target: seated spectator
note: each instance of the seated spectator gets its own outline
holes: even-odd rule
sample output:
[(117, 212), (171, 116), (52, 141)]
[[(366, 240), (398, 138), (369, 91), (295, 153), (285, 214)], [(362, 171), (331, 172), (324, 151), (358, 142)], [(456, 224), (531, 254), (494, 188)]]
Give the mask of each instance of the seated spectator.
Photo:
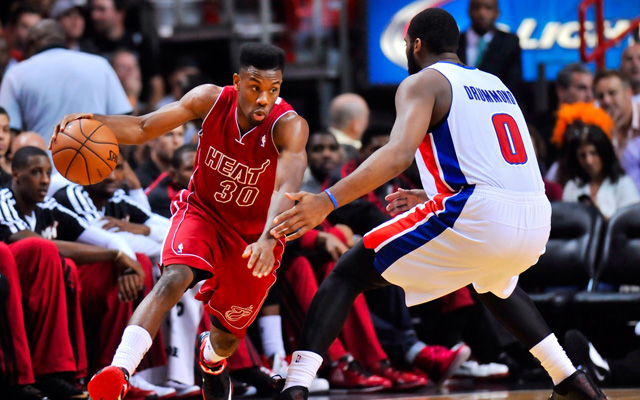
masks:
[(563, 201), (580, 201), (595, 206), (607, 220), (620, 208), (638, 202), (640, 198), (633, 182), (624, 172), (616, 156), (610, 137), (613, 124), (610, 118), (605, 113), (589, 104), (581, 103), (570, 105), (563, 105), (558, 114), (558, 121), (554, 134), (555, 140), (563, 140), (566, 153), (566, 172), (569, 179), (563, 190)]
[(11, 6), (7, 29), (7, 33), (9, 41), (10, 60), (8, 64), (7, 68), (26, 59), (25, 55), (28, 33), (31, 27), (41, 20), (43, 16), (40, 8), (30, 2), (21, 0), (16, 2)]
[(621, 57), (619, 70), (630, 82), (633, 93), (633, 101), (640, 102), (640, 43), (633, 43), (626, 47), (622, 53)]
[[(11, 243), (35, 236), (53, 240), (60, 254), (74, 261), (77, 265), (82, 294), (80, 298), (85, 332), (88, 345), (88, 372), (92, 373), (109, 364), (118, 344), (113, 336), (124, 330), (126, 323), (134, 308), (132, 302), (141, 300), (153, 285), (150, 260), (144, 254), (135, 254), (127, 242), (118, 236), (87, 224), (81, 217), (61, 205), (53, 198), (46, 198), (52, 167), (46, 152), (34, 147), (23, 147), (15, 153), (12, 160), (12, 187), (0, 190), (0, 208), (7, 211), (0, 215), (0, 240)], [(151, 354), (141, 369), (167, 362), (162, 337), (158, 336), (152, 347)], [(130, 382), (136, 388), (146, 384), (139, 380)], [(152, 391), (147, 391), (146, 395), (155, 395)], [(49, 357), (46, 365), (51, 365)]]
[(91, 225), (100, 226), (104, 229), (115, 233), (129, 241), (135, 252), (144, 254), (153, 259), (159, 256), (163, 240), (169, 226), (168, 219), (150, 212), (143, 206), (131, 199), (121, 187), (124, 176), (124, 159), (119, 157), (117, 166), (105, 179), (96, 184), (83, 186), (75, 184), (69, 185), (58, 190), (54, 196), (59, 203), (73, 211)]
[(164, 217), (170, 218), (172, 214), (170, 208), (173, 197), (182, 189), (187, 189), (194, 167), (197, 150), (196, 144), (185, 144), (177, 149), (174, 153), (169, 171), (163, 173), (145, 189), (145, 193), (148, 197), (151, 211)]
[(11, 135), (9, 123), (9, 116), (4, 108), (0, 107), (0, 187), (8, 186), (11, 180), (11, 169), (8, 157), (11, 141)]
[[(9, 400), (41, 400), (46, 395), (52, 398), (62, 398), (87, 399), (87, 395), (74, 380), (85, 377), (87, 370), (87, 363), (81, 314), (78, 275), (75, 264), (70, 260), (61, 257), (55, 243), (42, 238), (32, 237), (6, 244), (0, 241), (0, 330), (4, 336), (0, 343), (0, 386)], [(0, 229), (6, 237), (6, 225), (2, 224)], [(7, 240), (12, 236), (1, 238)]]
[(331, 102), (329, 113), (329, 131), (335, 136), (342, 148), (342, 157), (345, 162), (349, 161), (356, 157), (361, 147), (361, 139), (368, 126), (370, 113), (369, 108), (365, 100), (359, 95), (352, 93), (347, 93), (336, 96)]
[(10, 60), (9, 44), (5, 36), (0, 33), (0, 82), (1, 82), (5, 72)]
[(307, 145), (308, 166), (305, 172), (301, 186), (301, 190), (313, 193), (317, 193), (321, 191), (326, 182), (325, 182), (329, 175), (338, 165), (341, 159), (340, 146), (333, 134), (319, 131), (310, 134)]
[(187, 83), (188, 77), (194, 75), (200, 75), (201, 72), (195, 61), (189, 58), (185, 58), (184, 57), (176, 60), (174, 65), (167, 77), (168, 88), (167, 89), (167, 95), (161, 99), (157, 106), (159, 108), (182, 98), (186, 93), (184, 89)]
[(136, 54), (129, 50), (125, 49), (121, 49), (111, 54), (110, 62), (119, 79), (133, 109), (133, 115), (140, 115), (143, 105), (140, 104), (140, 98), (142, 90), (142, 78), (139, 63)]
[(26, 131), (14, 136), (11, 141), (11, 154), (14, 154), (21, 148), (29, 146), (36, 147), (41, 149), (47, 151), (47, 147), (41, 135), (36, 132), (30, 131)]
[(85, 29), (86, 25), (84, 5), (86, 4), (86, 0), (56, 0), (53, 4), (49, 13), (50, 18), (54, 19), (61, 24), (67, 36), (67, 48), (71, 50), (91, 53), (96, 54), (98, 49), (88, 40), (84, 39)]
[(140, 181), (143, 188), (147, 188), (154, 181), (164, 172), (166, 172), (170, 170), (173, 155), (176, 149), (184, 144), (185, 126), (179, 126), (170, 132), (164, 135), (154, 139), (148, 143), (149, 147), (149, 156), (146, 162), (138, 167), (135, 171)]

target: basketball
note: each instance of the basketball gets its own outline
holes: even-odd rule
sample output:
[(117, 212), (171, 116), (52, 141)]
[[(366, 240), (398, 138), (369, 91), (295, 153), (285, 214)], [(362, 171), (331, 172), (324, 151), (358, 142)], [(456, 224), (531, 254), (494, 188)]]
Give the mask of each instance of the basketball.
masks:
[(112, 131), (105, 125), (95, 119), (78, 119), (67, 124), (63, 130), (59, 132), (55, 140), (52, 144), (52, 158), (56, 168), (62, 175), (70, 181), (82, 185), (90, 185), (100, 182), (110, 174), (117, 165), (119, 153), (118, 143)]

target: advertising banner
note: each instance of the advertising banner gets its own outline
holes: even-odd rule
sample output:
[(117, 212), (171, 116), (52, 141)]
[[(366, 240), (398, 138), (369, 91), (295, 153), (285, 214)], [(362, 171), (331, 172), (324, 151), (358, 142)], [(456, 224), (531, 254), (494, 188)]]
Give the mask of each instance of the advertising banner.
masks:
[[(511, 0), (499, 0), (500, 15), (497, 21), (498, 28), (519, 35), (522, 54), (524, 79), (529, 81), (537, 79), (538, 64), (545, 64), (547, 79), (554, 80), (558, 71), (568, 63), (579, 61), (579, 35), (578, 10), (579, 0), (543, 0), (533, 1)], [(440, 7), (450, 12), (456, 20), (462, 33), (470, 27), (470, 21), (467, 13), (469, 0), (368, 0), (367, 12), (368, 38), (368, 74), (370, 85), (396, 85), (407, 76), (404, 37), (409, 21), (416, 14), (427, 7)], [(629, 26), (632, 19), (640, 14), (640, 1), (622, 0), (605, 0), (604, 5), (605, 27), (605, 38), (614, 38)], [(610, 68), (618, 68), (622, 50), (632, 39), (628, 37), (607, 52), (606, 66)], [(587, 42), (591, 47), (597, 42), (593, 23), (587, 22)], [(591, 9), (587, 19), (594, 22), (594, 13)]]

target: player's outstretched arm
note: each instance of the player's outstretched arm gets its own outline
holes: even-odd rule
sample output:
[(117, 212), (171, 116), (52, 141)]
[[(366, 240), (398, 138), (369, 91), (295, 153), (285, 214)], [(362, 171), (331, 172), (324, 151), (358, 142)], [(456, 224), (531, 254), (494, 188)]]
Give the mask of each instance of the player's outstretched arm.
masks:
[(162, 135), (193, 119), (204, 119), (211, 109), (222, 89), (214, 85), (202, 85), (193, 89), (177, 101), (164, 106), (158, 110), (148, 114), (140, 116), (114, 115), (100, 115), (88, 113), (79, 113), (66, 115), (54, 128), (49, 148), (59, 132), (70, 122), (77, 119), (95, 119), (107, 125), (113, 132), (119, 144), (140, 144)]
[(297, 115), (291, 113), (281, 118), (274, 128), (274, 140), (279, 152), (275, 183), (270, 205), (264, 230), (259, 240), (255, 243), (249, 245), (242, 256), (249, 259), (247, 267), (253, 270), (253, 275), (260, 277), (268, 275), (273, 268), (274, 264), (273, 250), (278, 242), (270, 234), (274, 217), (293, 206), (293, 202), (285, 194), (289, 192), (295, 192), (299, 190), (307, 163), (305, 147), (307, 142), (309, 129), (306, 120)]
[(290, 199), (298, 202), (296, 206), (280, 215), (274, 220), (275, 228), (270, 232), (277, 238), (287, 235), (287, 240), (296, 239), (323, 221), (334, 208), (344, 205), (374, 190), (399, 174), (410, 166), (416, 150), (428, 131), (437, 91), (441, 89), (443, 77), (433, 75), (430, 70), (406, 78), (399, 87), (396, 96), (396, 119), (390, 135), (390, 142), (378, 150), (357, 168), (353, 173), (336, 183), (328, 190), (334, 198), (332, 201), (327, 193), (311, 194), (302, 192), (288, 195)]

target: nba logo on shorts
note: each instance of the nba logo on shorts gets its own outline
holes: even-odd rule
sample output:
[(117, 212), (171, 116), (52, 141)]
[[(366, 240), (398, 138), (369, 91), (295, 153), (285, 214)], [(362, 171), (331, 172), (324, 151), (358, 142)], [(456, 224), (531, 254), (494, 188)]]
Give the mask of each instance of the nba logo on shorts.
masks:
[(183, 250), (183, 243), (179, 243), (178, 247), (177, 248), (177, 252), (180, 254), (182, 254)]
[(264, 147), (266, 141), (266, 137), (264, 134), (261, 139), (261, 147)]

